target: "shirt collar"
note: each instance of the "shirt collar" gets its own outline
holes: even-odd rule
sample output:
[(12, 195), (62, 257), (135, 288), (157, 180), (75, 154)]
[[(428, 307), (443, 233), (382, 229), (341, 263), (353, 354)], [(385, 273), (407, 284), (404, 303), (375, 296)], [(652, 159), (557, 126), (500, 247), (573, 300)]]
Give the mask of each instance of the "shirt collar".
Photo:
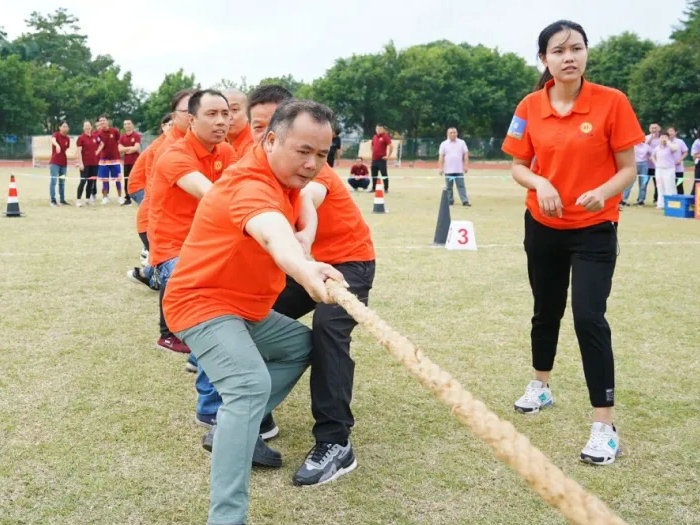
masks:
[[(583, 78), (581, 80), (581, 87), (573, 107), (570, 113), (574, 113), (585, 114), (590, 112), (591, 100), (591, 88), (589, 83)], [(548, 95), (548, 91), (554, 84), (554, 79), (549, 79), (541, 91), (541, 118), (546, 118), (553, 115), (555, 116), (559, 116), (552, 107)]]
[(196, 136), (192, 132), (189, 128), (184, 137), (187, 142), (191, 145), (195, 153), (199, 159), (204, 158), (208, 156), (215, 156), (218, 154), (219, 146), (218, 144), (214, 146), (214, 149), (210, 152), (205, 148)]

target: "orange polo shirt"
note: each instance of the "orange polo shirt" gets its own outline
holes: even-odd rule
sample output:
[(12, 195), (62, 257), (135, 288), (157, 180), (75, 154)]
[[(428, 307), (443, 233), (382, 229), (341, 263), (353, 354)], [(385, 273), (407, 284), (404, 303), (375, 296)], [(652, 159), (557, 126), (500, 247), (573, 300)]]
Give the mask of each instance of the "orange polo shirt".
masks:
[(178, 262), (165, 290), (163, 309), (168, 328), (177, 332), (222, 315), (236, 315), (250, 321), (259, 321), (265, 318), (285, 284), (285, 276), (268, 253), (244, 229), (250, 219), (264, 212), (277, 212), (282, 214), (292, 226), (298, 218), (298, 190), (283, 187), (272, 172), (263, 149), (259, 144), (236, 164), (228, 168), (220, 179), (202, 199), (194, 218), (190, 232), (181, 250)]
[(135, 193), (145, 188), (146, 177), (145, 176), (145, 159), (144, 157), (150, 146), (136, 158), (136, 162), (134, 163), (128, 179), (127, 192), (131, 194)]
[(518, 104), (507, 135), (501, 148), (504, 152), (518, 159), (532, 160), (531, 170), (536, 174), (547, 178), (559, 193), (563, 206), (562, 218), (545, 216), (540, 213), (535, 190), (528, 190), (525, 204), (535, 220), (549, 227), (560, 229), (572, 229), (585, 227), (607, 221), (617, 221), (619, 217), (618, 205), (621, 198), (619, 194), (606, 200), (603, 209), (591, 213), (582, 206), (576, 206), (575, 202), (580, 195), (597, 187), (609, 180), (618, 171), (613, 154), (630, 148), (644, 140), (644, 135), (627, 97), (620, 91), (583, 80), (579, 94), (571, 111), (564, 116), (556, 114), (549, 101), (547, 90), (555, 83), (551, 79), (543, 89), (528, 95)]
[(206, 149), (192, 132), (188, 131), (184, 138), (171, 145), (156, 162), (152, 177), (150, 207), (147, 232), (149, 241), (149, 261), (152, 266), (178, 256), (183, 243), (189, 231), (199, 200), (176, 185), (177, 181), (186, 175), (196, 172), (202, 173), (212, 182), (217, 181), (226, 167), (230, 164), (233, 154), (231, 146), (225, 143), (217, 144), (210, 153)]
[(137, 211), (137, 232), (147, 232), (149, 211), (150, 211), (150, 193), (153, 170), (156, 161), (165, 150), (176, 141), (185, 136), (185, 132), (180, 131), (176, 126), (172, 126), (167, 132), (162, 134), (156, 139), (152, 145), (152, 150), (145, 160), (145, 167), (146, 183), (144, 197)]
[(254, 143), (249, 123), (236, 137), (227, 136), (227, 141), (233, 148), (235, 153), (233, 163), (237, 162), (251, 150), (254, 144)]
[(327, 194), (324, 200), (317, 210), (318, 220), (318, 226), (316, 236), (311, 252), (315, 260), (332, 264), (337, 264), (353, 261), (374, 261), (375, 255), (369, 227), (364, 220), (360, 211), (344, 183), (330, 166), (326, 164), (314, 180), (326, 188)]

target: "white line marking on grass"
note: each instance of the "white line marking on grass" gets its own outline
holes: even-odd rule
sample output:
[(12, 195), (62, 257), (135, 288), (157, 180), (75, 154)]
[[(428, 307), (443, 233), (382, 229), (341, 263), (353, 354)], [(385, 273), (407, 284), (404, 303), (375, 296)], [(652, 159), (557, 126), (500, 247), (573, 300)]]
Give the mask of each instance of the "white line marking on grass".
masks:
[[(695, 245), (700, 245), (700, 241), (632, 241), (621, 243), (621, 246), (672, 246)], [(444, 245), (439, 245), (428, 244), (424, 245), (389, 246), (375, 246), (379, 249), (404, 249), (408, 250), (425, 249), (444, 248)], [(479, 244), (479, 248), (523, 248), (523, 243), (495, 243), (493, 244)]]

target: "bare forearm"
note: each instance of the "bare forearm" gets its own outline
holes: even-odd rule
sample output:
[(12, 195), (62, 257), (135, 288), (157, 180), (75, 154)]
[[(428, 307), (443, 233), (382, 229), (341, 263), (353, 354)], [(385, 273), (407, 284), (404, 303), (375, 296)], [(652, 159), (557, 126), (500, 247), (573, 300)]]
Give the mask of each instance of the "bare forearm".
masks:
[(613, 177), (599, 187), (603, 194), (604, 199), (608, 199), (620, 193), (632, 183), (636, 177), (636, 171), (635, 167), (629, 166), (621, 168)]
[(513, 164), (511, 170), (512, 175), (515, 181), (522, 186), (528, 189), (536, 190), (538, 186), (545, 178), (536, 174), (527, 166), (520, 164)]

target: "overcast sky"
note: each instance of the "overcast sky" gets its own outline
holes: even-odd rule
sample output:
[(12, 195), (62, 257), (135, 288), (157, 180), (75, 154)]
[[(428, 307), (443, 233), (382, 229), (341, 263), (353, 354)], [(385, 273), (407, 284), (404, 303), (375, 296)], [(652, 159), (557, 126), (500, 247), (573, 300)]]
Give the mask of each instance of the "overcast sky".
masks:
[(144, 0), (134, 3), (39, 0), (0, 0), (1, 23), (11, 40), (27, 30), (24, 21), (32, 11), (52, 12), (60, 5), (78, 17), (93, 54), (110, 54), (124, 71), (132, 71), (134, 85), (149, 91), (156, 89), (165, 74), (183, 68), (206, 88), (224, 78), (239, 81), (243, 75), (251, 85), (263, 78), (288, 74), (308, 82), (323, 75), (337, 58), (380, 51), (391, 39), (399, 49), (440, 39), (484, 45), (505, 52), (515, 52), (531, 64), (535, 64), (537, 35), (544, 26), (558, 19), (567, 18), (580, 23), (587, 32), (591, 45), (627, 30), (658, 43), (665, 43), (673, 29), (683, 17), (686, 0), (482, 0), (326, 1), (310, 0), (254, 2), (250, 0), (205, 0), (184, 2), (180, 0)]

